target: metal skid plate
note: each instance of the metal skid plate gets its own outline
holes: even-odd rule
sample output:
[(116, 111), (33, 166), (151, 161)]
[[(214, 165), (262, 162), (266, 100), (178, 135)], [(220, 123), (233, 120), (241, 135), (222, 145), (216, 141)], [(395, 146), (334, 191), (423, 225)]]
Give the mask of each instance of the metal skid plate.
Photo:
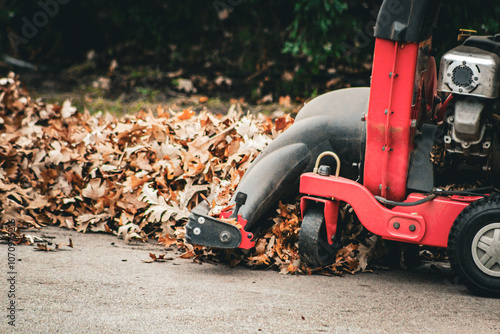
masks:
[(192, 213), (189, 217), (189, 221), (186, 226), (186, 241), (192, 244), (202, 245), (204, 246), (220, 248), (235, 248), (239, 247), (242, 239), (241, 233), (237, 226), (224, 222), (203, 214)]

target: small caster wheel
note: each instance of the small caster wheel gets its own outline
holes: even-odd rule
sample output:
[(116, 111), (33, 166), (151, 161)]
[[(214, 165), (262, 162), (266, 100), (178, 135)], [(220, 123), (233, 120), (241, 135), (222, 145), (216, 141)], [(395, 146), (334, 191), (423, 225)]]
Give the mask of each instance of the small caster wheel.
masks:
[[(299, 235), (299, 254), (302, 262), (312, 268), (324, 267), (334, 262), (336, 253), (339, 248), (340, 240), (340, 233), (337, 233), (333, 245), (328, 242), (324, 215), (323, 206), (317, 204), (310, 206), (304, 216)], [(339, 223), (336, 231), (340, 231)], [(339, 212), (339, 221), (341, 220), (341, 216)]]

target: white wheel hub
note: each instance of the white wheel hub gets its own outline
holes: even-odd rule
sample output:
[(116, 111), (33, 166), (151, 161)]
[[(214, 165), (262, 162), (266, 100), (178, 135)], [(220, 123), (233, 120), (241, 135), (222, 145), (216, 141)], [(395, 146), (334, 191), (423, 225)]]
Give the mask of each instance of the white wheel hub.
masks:
[(492, 223), (483, 227), (475, 236), (472, 243), (472, 251), (473, 259), (476, 265), (481, 271), (490, 276), (496, 277), (500, 277), (500, 223)]

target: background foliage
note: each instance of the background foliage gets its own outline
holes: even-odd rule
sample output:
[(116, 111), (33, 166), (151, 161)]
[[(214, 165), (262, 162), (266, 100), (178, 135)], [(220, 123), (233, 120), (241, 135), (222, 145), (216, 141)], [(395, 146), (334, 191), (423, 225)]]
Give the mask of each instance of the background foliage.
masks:
[[(2, 53), (58, 70), (84, 61), (88, 50), (96, 50), (96, 68), (106, 67), (112, 59), (117, 59), (120, 65), (136, 65), (152, 64), (165, 72), (187, 66), (193, 72), (200, 71), (223, 74), (245, 82), (250, 95), (260, 96), (271, 90), (275, 94), (298, 94), (305, 95), (331, 88), (323, 84), (332, 78), (340, 75), (339, 69), (351, 68), (349, 74), (342, 77), (342, 85), (366, 84), (366, 79), (361, 80), (353, 74), (360, 68), (364, 79), (369, 71), (365, 65), (369, 63), (374, 41), (363, 43), (359, 53), (346, 56), (341, 43), (357, 46), (357, 34), (369, 31), (382, 0), (276, 0), (272, 1), (256, 0), (196, 0), (174, 1), (151, 0), (146, 2), (127, 0), (72, 0), (59, 5), (58, 13), (39, 29), (35, 36), (20, 44), (17, 52), (12, 46), (12, 34), (21, 35), (26, 20), (32, 23), (35, 15), (43, 10), (41, 4), (53, 3), (58, 0), (25, 1), (0, 0), (0, 43)], [(499, 32), (500, 2), (488, 0), (468, 1), (446, 1), (442, 10), (435, 36), (435, 45), (441, 52), (454, 46), (458, 28), (470, 28), (489, 34)]]

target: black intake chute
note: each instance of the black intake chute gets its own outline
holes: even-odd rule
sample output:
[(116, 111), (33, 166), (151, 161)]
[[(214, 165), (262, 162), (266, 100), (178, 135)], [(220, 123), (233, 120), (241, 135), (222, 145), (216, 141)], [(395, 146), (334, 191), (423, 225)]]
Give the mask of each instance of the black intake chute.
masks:
[[(351, 88), (331, 92), (318, 97), (306, 105), (299, 113), (294, 124), (277, 138), (270, 143), (252, 163), (237, 188), (235, 194), (242, 193), (247, 195), (246, 203), (240, 207), (239, 214), (243, 219), (247, 220), (246, 231), (253, 232), (258, 231), (264, 221), (263, 217), (273, 208), (280, 199), (298, 196), (300, 174), (312, 171), (318, 155), (325, 151), (333, 151), (338, 154), (342, 162), (340, 176), (352, 179), (360, 179), (360, 165), (364, 154), (365, 132), (365, 124), (362, 119), (368, 108), (369, 88)], [(207, 214), (209, 210), (208, 205), (204, 202), (197, 206), (193, 211), (196, 215)], [(334, 160), (327, 156), (321, 164), (331, 165), (332, 171), (336, 168)], [(210, 236), (198, 235), (193, 238), (201, 244)], [(234, 196), (229, 204), (235, 204)], [(187, 234), (192, 233), (192, 229), (188, 229)]]

